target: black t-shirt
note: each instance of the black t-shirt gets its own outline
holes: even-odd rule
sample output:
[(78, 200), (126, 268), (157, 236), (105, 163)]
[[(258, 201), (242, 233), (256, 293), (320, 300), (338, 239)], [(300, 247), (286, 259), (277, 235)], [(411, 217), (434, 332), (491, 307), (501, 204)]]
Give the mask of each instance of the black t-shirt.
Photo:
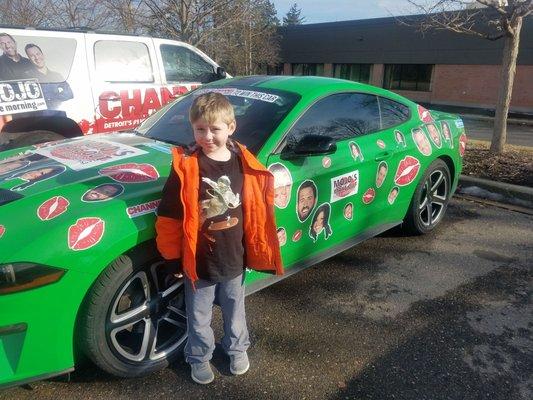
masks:
[(198, 277), (214, 282), (228, 281), (242, 273), (244, 265), (243, 227), (242, 198), (243, 176), (242, 166), (238, 156), (232, 151), (229, 161), (218, 161), (210, 159), (200, 149), (199, 157), (200, 191), (199, 190), (200, 229), (198, 233), (198, 239), (196, 260)]
[(0, 80), (10, 80), (25, 79), (32, 78), (33, 65), (29, 59), (19, 55), (19, 61), (17, 62), (14, 61), (5, 54), (0, 57)]

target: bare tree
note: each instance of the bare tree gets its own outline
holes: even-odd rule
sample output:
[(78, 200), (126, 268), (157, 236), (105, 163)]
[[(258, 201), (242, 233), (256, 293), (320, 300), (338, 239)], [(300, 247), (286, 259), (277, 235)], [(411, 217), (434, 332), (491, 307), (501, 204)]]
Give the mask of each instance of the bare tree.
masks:
[(50, 16), (50, 24), (55, 27), (65, 28), (76, 27), (86, 27), (96, 29), (107, 28), (108, 30), (111, 26), (111, 14), (110, 10), (106, 8), (103, 0), (51, 0), (49, 7), (45, 12)]
[[(490, 40), (504, 39), (500, 78), (500, 84), (496, 106), (493, 137), (491, 144), (491, 153), (501, 153), (506, 142), (507, 130), (507, 119), (512, 93), (519, 47), (523, 18), (527, 16), (533, 12), (533, 0), (475, 0), (471, 1), (459, 0), (438, 0), (431, 5), (423, 4), (415, 0), (408, 0), (415, 8), (423, 13), (425, 17), (422, 21), (416, 24), (422, 32), (432, 29), (439, 29), (448, 30), (463, 34), (472, 35)], [(411, 26), (415, 25), (412, 20), (403, 17), (402, 22)]]
[(143, 33), (147, 24), (146, 20), (148, 16), (149, 10), (143, 0), (102, 0), (103, 5), (110, 13), (110, 23), (113, 28), (125, 33), (134, 34)]
[(49, 0), (40, 1), (38, 0), (0, 0), (0, 23), (8, 25), (30, 26), (34, 27), (41, 26), (45, 26), (49, 24), (49, 16), (46, 12), (50, 4)]

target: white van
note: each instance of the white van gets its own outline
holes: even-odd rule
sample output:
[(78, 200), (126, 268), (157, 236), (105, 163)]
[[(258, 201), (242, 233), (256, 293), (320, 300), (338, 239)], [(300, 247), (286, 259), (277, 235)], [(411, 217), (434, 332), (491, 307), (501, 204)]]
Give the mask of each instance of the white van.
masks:
[(140, 36), (116, 35), (77, 30), (14, 29), (0, 26), (0, 144), (6, 148), (79, 135), (132, 129), (153, 112), (177, 97), (202, 84), (226, 77), (226, 72), (204, 53), (192, 46), (182, 42)]

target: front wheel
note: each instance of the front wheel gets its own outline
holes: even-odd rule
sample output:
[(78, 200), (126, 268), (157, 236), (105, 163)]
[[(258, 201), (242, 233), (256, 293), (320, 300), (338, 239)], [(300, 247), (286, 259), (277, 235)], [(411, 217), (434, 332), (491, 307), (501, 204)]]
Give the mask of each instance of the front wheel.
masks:
[(449, 169), (444, 161), (437, 158), (429, 167), (420, 181), (415, 191), (408, 211), (404, 221), (404, 229), (408, 232), (414, 234), (424, 234), (429, 232), (435, 228), (441, 221), (445, 213), (451, 195), (450, 191), (451, 185), (451, 181)]
[(183, 280), (169, 277), (164, 270), (163, 262), (155, 258), (146, 261), (146, 251), (121, 256), (110, 265), (99, 277), (91, 289), (84, 303), (80, 317), (80, 339), (83, 352), (100, 368), (114, 375), (124, 377), (138, 377), (164, 368), (179, 355), (187, 337), (187, 322), (185, 308)]

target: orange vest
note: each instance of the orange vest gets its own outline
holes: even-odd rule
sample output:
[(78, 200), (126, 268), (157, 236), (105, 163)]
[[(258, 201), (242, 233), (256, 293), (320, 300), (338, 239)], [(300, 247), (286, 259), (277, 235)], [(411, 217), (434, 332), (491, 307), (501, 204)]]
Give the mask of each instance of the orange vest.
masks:
[[(274, 213), (274, 179), (271, 173), (242, 145), (234, 141), (238, 146), (238, 151), (243, 169), (243, 181), (242, 198), (245, 262), (247, 268), (282, 275), (283, 271)], [(196, 251), (199, 227), (199, 178), (198, 151), (187, 155), (182, 147), (172, 149), (173, 161), (173, 167), (181, 182), (180, 198), (183, 208), (183, 221), (167, 217), (158, 216), (156, 222), (156, 239), (158, 250), (165, 259), (181, 259), (183, 271), (187, 277), (194, 282), (198, 279), (196, 268)]]

